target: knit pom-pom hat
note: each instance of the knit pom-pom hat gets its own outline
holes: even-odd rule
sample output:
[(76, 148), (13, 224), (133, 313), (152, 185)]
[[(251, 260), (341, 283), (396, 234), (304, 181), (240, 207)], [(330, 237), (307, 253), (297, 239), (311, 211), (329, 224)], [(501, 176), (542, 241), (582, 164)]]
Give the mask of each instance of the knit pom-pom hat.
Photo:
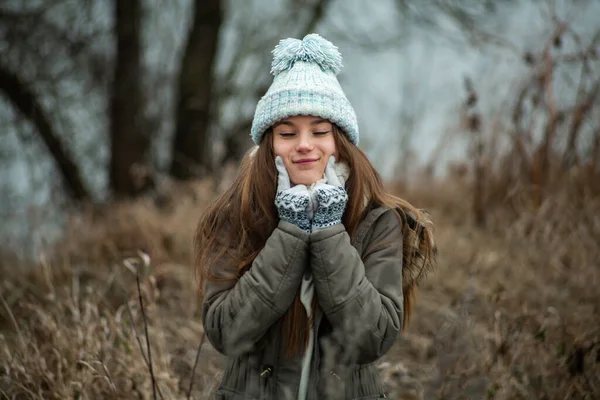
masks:
[(281, 40), (272, 52), (273, 56), (271, 72), (274, 76), (273, 82), (266, 93), (257, 104), (251, 130), (251, 137), (255, 144), (260, 144), (266, 131), (277, 122), (285, 118), (301, 115), (310, 115), (326, 119), (338, 126), (356, 146), (359, 141), (359, 130), (355, 112), (336, 78), (342, 67), (342, 57), (336, 46), (316, 33), (305, 36), (302, 40), (291, 38)]

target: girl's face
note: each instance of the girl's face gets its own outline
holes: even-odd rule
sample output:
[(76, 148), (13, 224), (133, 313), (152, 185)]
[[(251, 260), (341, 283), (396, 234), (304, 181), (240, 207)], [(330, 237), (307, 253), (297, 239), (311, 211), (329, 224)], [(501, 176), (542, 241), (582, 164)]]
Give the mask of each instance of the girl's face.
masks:
[(280, 121), (273, 126), (273, 147), (276, 156), (281, 156), (293, 184), (300, 184), (309, 185), (323, 178), (325, 168), (330, 156), (334, 155), (338, 160), (338, 156), (331, 123), (323, 118), (309, 116), (293, 116)]

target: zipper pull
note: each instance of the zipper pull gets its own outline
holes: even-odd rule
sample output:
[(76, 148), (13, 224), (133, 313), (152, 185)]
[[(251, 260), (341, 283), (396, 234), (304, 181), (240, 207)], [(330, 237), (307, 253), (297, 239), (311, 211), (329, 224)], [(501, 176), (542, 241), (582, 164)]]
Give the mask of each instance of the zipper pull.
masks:
[(331, 375), (338, 379), (338, 380), (342, 380), (341, 379), (333, 370), (330, 370), (329, 374), (330, 372), (330, 376)]
[(273, 367), (269, 365), (265, 366), (264, 366), (260, 369), (264, 369), (263, 370), (260, 374), (261, 377), (266, 378), (270, 377), (273, 371)]

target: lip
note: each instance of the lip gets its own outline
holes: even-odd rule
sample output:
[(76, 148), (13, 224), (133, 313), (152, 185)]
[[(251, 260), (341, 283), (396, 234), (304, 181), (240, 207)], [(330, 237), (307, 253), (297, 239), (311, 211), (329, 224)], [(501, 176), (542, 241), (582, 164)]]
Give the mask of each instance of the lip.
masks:
[(310, 165), (318, 161), (318, 159), (313, 159), (305, 158), (307, 159), (302, 159), (294, 161), (294, 164), (303, 165)]

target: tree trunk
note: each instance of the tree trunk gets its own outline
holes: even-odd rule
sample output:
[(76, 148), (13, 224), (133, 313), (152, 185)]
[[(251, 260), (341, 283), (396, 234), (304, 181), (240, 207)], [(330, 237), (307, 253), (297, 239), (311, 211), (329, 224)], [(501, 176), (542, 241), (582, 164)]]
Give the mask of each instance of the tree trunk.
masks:
[(19, 112), (29, 119), (38, 132), (43, 142), (50, 153), (58, 169), (69, 195), (73, 200), (82, 201), (90, 200), (90, 194), (83, 181), (78, 167), (57, 134), (53, 129), (49, 119), (35, 95), (19, 78), (16, 74), (0, 65), (0, 88), (5, 94), (9, 100)]
[(222, 9), (221, 0), (194, 0), (195, 9), (193, 22), (188, 37), (179, 77), (179, 95), (176, 113), (176, 130), (172, 150), (172, 156), (171, 175), (178, 179), (185, 180), (201, 176), (203, 171), (210, 170), (210, 161), (207, 156), (210, 142), (208, 135), (211, 111), (211, 98), (213, 90), (213, 71), (216, 58), (219, 31), (222, 24)]
[(149, 143), (148, 136), (143, 129), (142, 95), (141, 90), (141, 53), (140, 34), (142, 9), (140, 0), (116, 0), (114, 4), (115, 10), (115, 26), (114, 30), (117, 43), (115, 65), (110, 102), (110, 121), (111, 155), (109, 176), (111, 192), (118, 197), (131, 197), (140, 194), (147, 184), (146, 176), (137, 176), (136, 171), (144, 170)]

